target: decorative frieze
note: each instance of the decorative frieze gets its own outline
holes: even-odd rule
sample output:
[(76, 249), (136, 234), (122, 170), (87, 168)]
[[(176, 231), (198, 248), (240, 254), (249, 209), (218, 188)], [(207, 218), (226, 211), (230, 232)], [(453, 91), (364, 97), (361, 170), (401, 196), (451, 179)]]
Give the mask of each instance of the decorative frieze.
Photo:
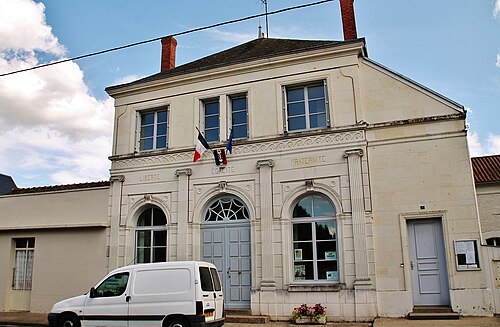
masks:
[[(277, 151), (301, 149), (323, 145), (327, 145), (346, 144), (354, 142), (361, 141), (365, 139), (364, 131), (361, 130), (339, 133), (297, 137), (297, 138), (282, 139), (274, 141), (238, 145), (233, 147), (233, 155), (274, 153)], [(193, 154), (191, 150), (186, 152), (122, 159), (114, 159), (112, 162), (112, 171), (117, 170), (144, 167), (158, 166), (176, 163), (182, 163), (191, 162)], [(327, 159), (321, 156), (313, 158), (299, 158), (291, 164), (299, 166), (311, 164), (314, 162), (323, 162)], [(216, 174), (222, 172), (214, 172)]]

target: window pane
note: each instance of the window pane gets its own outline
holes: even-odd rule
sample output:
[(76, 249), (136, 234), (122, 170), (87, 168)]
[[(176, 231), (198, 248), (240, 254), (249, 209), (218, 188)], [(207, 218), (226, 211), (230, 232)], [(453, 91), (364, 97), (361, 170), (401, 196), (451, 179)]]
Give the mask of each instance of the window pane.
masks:
[(214, 142), (219, 141), (219, 130), (217, 129), (214, 129), (210, 130), (205, 130), (205, 138), (207, 142)]
[(166, 225), (167, 222), (166, 219), (165, 215), (161, 209), (157, 208), (152, 208), (153, 212), (153, 225), (156, 226)]
[(162, 248), (154, 248), (153, 251), (153, 262), (166, 262), (166, 248), (164, 247), (160, 247)]
[(138, 263), (150, 263), (151, 261), (150, 257), (151, 255), (151, 249), (149, 248), (137, 248), (136, 261)]
[(28, 248), (34, 248), (35, 246), (35, 238), (29, 238), (27, 239), (28, 243)]
[(141, 213), (137, 223), (137, 226), (151, 226), (151, 208), (145, 210)]
[(297, 204), (294, 209), (293, 214), (293, 218), (307, 217), (311, 217), (313, 216), (312, 205), (312, 196), (308, 196), (303, 198), (297, 203)]
[(214, 289), (213, 287), (211, 275), (208, 267), (200, 267), (199, 269), (201, 282), (201, 286), (203, 291), (213, 291)]
[(154, 113), (149, 113), (147, 114), (143, 114), (141, 117), (141, 125), (145, 125), (154, 124)]
[(214, 268), (210, 268), (211, 273), (215, 291), (220, 291), (222, 290), (220, 281), (219, 276), (217, 271), (218, 270)]
[(317, 100), (309, 101), (309, 112), (312, 113), (324, 113), (326, 110), (326, 105), (324, 99), (319, 99), (321, 100)]
[(296, 118), (289, 118), (289, 122), (288, 126), (289, 130), (298, 130), (305, 129), (306, 127), (306, 122), (305, 117), (300, 117)]
[(317, 251), (317, 259), (320, 260), (337, 260), (336, 241), (321, 241), (316, 243)]
[(294, 103), (288, 104), (288, 115), (289, 117), (296, 116), (305, 115), (305, 104), (302, 102), (298, 103)]
[(150, 137), (153, 136), (154, 128), (153, 126), (149, 125), (147, 126), (142, 126), (141, 129), (141, 137), (144, 138)]
[(219, 125), (219, 117), (217, 116), (207, 116), (205, 119), (205, 128), (208, 129), (212, 128), (220, 126)]
[(314, 259), (313, 254), (313, 249), (312, 242), (302, 242), (298, 243), (294, 243), (294, 259), (295, 261), (308, 260), (312, 260)]
[(290, 102), (299, 101), (303, 101), (304, 99), (304, 90), (303, 88), (300, 88), (296, 89), (288, 89), (287, 92), (287, 101)]
[(161, 246), (166, 246), (166, 240), (167, 238), (166, 231), (154, 231), (153, 234), (154, 241), (153, 245), (156, 247)]
[(162, 137), (157, 137), (157, 140), (156, 149), (161, 149), (166, 148), (166, 136), (160, 136)]
[(318, 128), (325, 127), (327, 126), (326, 121), (326, 114), (318, 114), (316, 115), (311, 115), (310, 118), (310, 128)]
[(316, 239), (319, 240), (335, 240), (336, 238), (336, 222), (334, 221), (330, 221), (326, 222), (316, 222)]
[(96, 293), (98, 297), (103, 297), (118, 296), (124, 293), (126, 289), (128, 281), (129, 273), (121, 273), (112, 276), (107, 279), (96, 288)]
[(299, 263), (295, 263), (294, 266), (294, 279), (297, 280), (314, 280), (314, 272), (313, 263), (311, 262), (301, 262)]
[(151, 245), (151, 231), (149, 230), (145, 231), (137, 231), (137, 247), (150, 247)]
[(162, 123), (157, 126), (157, 136), (164, 135), (166, 135), (167, 131), (167, 125), (166, 123)]
[(233, 124), (245, 124), (247, 120), (247, 115), (246, 111), (241, 111), (243, 112), (238, 112), (234, 113), (233, 111), (232, 120)]
[(232, 99), (232, 112), (244, 110), (246, 113), (247, 104), (246, 97), (244, 98), (240, 98)]
[(335, 210), (329, 199), (321, 195), (315, 195), (313, 196), (314, 204), (314, 216), (317, 217), (334, 217), (335, 215)]
[(322, 261), (318, 262), (318, 279), (320, 280), (337, 281), (339, 280), (338, 271), (337, 260), (332, 260), (334, 261)]
[(218, 102), (215, 102), (211, 103), (205, 103), (205, 115), (217, 115), (218, 117), (219, 111), (219, 104)]
[(158, 123), (167, 122), (167, 111), (159, 111), (157, 114), (157, 121)]
[(296, 223), (294, 224), (293, 225), (293, 241), (308, 241), (312, 240), (312, 230), (311, 226), (313, 226), (309, 223)]
[(324, 97), (324, 87), (323, 85), (320, 85), (316, 86), (310, 86), (306, 89), (308, 89), (308, 95), (309, 99), (325, 98)]
[(233, 127), (233, 137), (234, 139), (247, 138), (248, 136), (247, 130), (247, 126), (245, 123), (244, 125), (234, 126)]
[(143, 150), (152, 150), (153, 148), (153, 138), (146, 138), (148, 139), (144, 139), (140, 140), (140, 149)]

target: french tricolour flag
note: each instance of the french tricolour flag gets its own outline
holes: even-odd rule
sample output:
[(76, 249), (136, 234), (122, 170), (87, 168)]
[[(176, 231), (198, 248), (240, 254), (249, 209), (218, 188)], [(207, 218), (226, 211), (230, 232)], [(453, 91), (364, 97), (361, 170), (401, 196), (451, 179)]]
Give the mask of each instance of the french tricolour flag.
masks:
[(202, 155), (206, 150), (210, 148), (207, 142), (199, 130), (198, 137), (198, 138), (194, 156), (193, 161), (194, 162), (196, 162)]

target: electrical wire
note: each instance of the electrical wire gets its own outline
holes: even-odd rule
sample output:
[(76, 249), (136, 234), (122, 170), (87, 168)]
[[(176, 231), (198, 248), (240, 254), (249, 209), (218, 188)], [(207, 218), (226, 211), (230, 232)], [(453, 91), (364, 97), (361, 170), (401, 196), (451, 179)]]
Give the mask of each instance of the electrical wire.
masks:
[(306, 8), (307, 7), (313, 6), (335, 1), (336, 0), (321, 0), (313, 3), (284, 8), (275, 11), (253, 15), (241, 18), (205, 26), (192, 29), (165, 36), (158, 37), (129, 44), (112, 48), (78, 56), (31, 67), (6, 73), (0, 74), (0, 77), (6, 76), (28, 71), (63, 63), (82, 59), (107, 53), (116, 51), (157, 41), (169, 36), (175, 37), (222, 26), (236, 23), (268, 15), (273, 15), (293, 10)]

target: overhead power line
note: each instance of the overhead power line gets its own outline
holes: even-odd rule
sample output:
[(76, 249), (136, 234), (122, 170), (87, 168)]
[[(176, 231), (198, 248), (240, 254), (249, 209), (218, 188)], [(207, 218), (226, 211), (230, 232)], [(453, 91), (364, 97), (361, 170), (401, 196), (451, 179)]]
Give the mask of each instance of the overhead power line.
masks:
[(65, 62), (74, 61), (111, 52), (149, 43), (161, 40), (162, 38), (170, 36), (180, 36), (213, 28), (236, 23), (260, 17), (269, 15), (273, 15), (289, 11), (313, 6), (335, 1), (336, 0), (321, 0), (313, 3), (284, 8), (275, 11), (258, 14), (236, 19), (214, 24), (196, 28), (188, 30), (165, 36), (158, 37), (125, 45), (78, 56), (35, 66), (28, 68), (0, 74), (0, 77), (6, 76), (28, 71), (63, 63)]

